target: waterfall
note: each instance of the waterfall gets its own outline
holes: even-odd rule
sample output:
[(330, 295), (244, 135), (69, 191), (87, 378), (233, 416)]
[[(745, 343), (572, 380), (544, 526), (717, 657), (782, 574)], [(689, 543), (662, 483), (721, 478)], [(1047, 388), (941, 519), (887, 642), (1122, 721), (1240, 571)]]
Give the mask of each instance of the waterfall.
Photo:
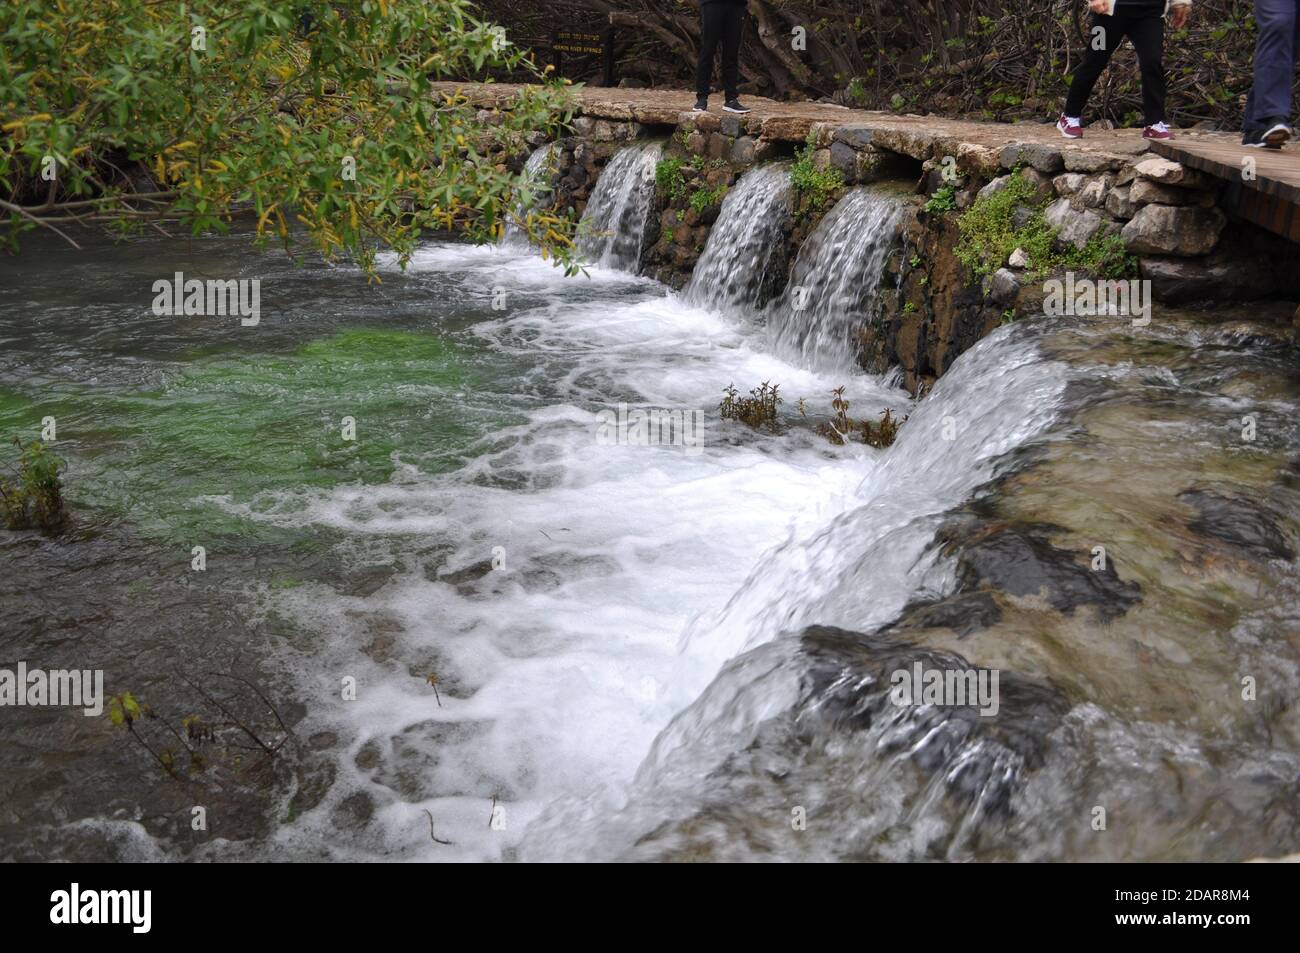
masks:
[[(553, 191), (551, 183), (547, 178), (551, 172), (552, 159), (554, 148), (553, 144), (548, 143), (535, 150), (528, 159), (517, 190), (518, 200), (515, 209), (515, 215), (522, 219)], [(504, 246), (521, 248), (528, 246), (528, 239), (524, 230), (515, 221), (507, 222), (501, 241)]]
[(852, 191), (833, 208), (801, 246), (785, 293), (768, 308), (768, 329), (772, 350), (803, 366), (823, 370), (851, 370), (856, 365), (856, 330), (878, 316), (877, 292), (886, 259), (893, 243), (903, 204), (893, 195), (864, 188)]
[(590, 198), (579, 227), (579, 249), (587, 262), (601, 267), (636, 272), (645, 244), (646, 227), (654, 205), (656, 167), (662, 153), (662, 143), (652, 142), (628, 146), (616, 154), (603, 171)]
[(693, 304), (716, 310), (750, 309), (759, 306), (766, 280), (778, 270), (777, 253), (782, 245), (781, 238), (788, 225), (792, 196), (788, 165), (775, 164), (760, 167), (744, 175), (725, 197), (719, 218), (710, 234), (704, 251), (685, 290), (686, 297)]

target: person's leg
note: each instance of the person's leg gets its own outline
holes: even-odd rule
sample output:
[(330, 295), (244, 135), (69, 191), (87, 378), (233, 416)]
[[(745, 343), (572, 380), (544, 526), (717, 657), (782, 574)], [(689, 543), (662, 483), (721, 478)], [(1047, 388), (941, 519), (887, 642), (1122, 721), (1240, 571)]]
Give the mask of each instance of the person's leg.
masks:
[(723, 36), (726, 12), (724, 5), (713, 3), (701, 6), (702, 24), (699, 59), (697, 64), (696, 83), (697, 98), (706, 99), (710, 94), (714, 59)]
[(1163, 50), (1164, 20), (1162, 16), (1147, 16), (1133, 22), (1126, 31), (1137, 53), (1141, 73), (1144, 114), (1144, 125), (1151, 126), (1166, 122), (1166, 80), (1162, 57)]
[(1292, 108), (1291, 95), (1292, 78), (1296, 60), (1297, 0), (1256, 0), (1255, 13), (1258, 35), (1254, 61), (1254, 80), (1246, 122), (1249, 127), (1260, 128), (1275, 120), (1289, 122)]
[(742, 41), (746, 10), (744, 5), (723, 4), (718, 6), (726, 13), (726, 21), (723, 33), (721, 58), (725, 95), (727, 100), (735, 100), (738, 96), (739, 74), (739, 53)]
[[(1122, 22), (1118, 17), (1091, 14), (1087, 34), (1088, 48), (1085, 57), (1073, 75), (1063, 113), (1070, 118), (1080, 118), (1095, 84), (1108, 63), (1114, 51), (1122, 41), (1124, 35)], [(1102, 31), (1101, 35), (1096, 32), (1099, 27)]]

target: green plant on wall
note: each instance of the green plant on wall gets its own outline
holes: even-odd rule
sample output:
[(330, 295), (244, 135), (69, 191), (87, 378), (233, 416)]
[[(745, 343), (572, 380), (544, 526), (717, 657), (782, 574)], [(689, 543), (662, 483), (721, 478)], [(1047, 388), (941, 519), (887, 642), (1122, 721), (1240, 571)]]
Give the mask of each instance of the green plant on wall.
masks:
[(721, 204), (722, 199), (728, 190), (724, 184), (711, 189), (699, 189), (692, 193), (689, 202), (690, 207), (698, 215), (702, 215), (708, 210)]
[(796, 158), (791, 170), (791, 182), (800, 199), (799, 206), (802, 214), (819, 211), (826, 206), (834, 192), (844, 185), (843, 174), (836, 168), (817, 169), (816, 164), (816, 147), (813, 133), (810, 132), (804, 147), (796, 151)]
[(679, 157), (668, 157), (657, 162), (655, 175), (657, 188), (660, 194), (676, 202), (686, 196), (686, 169), (690, 167), (686, 160)]
[[(1028, 277), (1037, 279), (1059, 268), (1086, 271), (1108, 279), (1130, 278), (1137, 273), (1137, 260), (1126, 251), (1119, 235), (1095, 235), (1081, 248), (1069, 246), (1062, 250), (1056, 248), (1056, 230), (1046, 220), (1043, 213), (1044, 200), (1038, 197), (1034, 184), (1017, 169), (1002, 189), (979, 198), (958, 220), (960, 236), (955, 252), (958, 259), (980, 277), (988, 276), (1001, 267), (1018, 247), (1029, 260)], [(1016, 225), (1017, 208), (1026, 208), (1031, 213)]]

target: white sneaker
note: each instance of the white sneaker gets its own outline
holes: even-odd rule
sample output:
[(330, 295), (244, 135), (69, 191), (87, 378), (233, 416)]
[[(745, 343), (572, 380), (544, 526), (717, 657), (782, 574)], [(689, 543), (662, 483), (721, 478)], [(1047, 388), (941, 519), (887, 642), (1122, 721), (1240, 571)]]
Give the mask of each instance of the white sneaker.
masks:
[(1081, 118), (1073, 117), (1068, 117), (1063, 114), (1057, 120), (1056, 127), (1064, 138), (1075, 139), (1083, 138), (1083, 130)]

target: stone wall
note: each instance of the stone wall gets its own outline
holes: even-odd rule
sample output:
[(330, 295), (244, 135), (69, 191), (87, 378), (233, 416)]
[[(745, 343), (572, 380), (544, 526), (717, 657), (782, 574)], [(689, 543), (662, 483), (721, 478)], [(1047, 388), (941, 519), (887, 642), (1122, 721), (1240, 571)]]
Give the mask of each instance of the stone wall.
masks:
[[(1030, 182), (1044, 220), (1057, 231), (1057, 247), (1082, 249), (1096, 236), (1118, 236), (1126, 252), (1136, 258), (1139, 278), (1149, 281), (1154, 300), (1173, 305), (1208, 305), (1279, 297), (1300, 299), (1300, 273), (1295, 245), (1245, 222), (1233, 221), (1221, 206), (1227, 184), (1149, 152), (1130, 157), (1061, 149), (1039, 144), (992, 148), (890, 136), (887, 148), (872, 130), (841, 126), (814, 126), (818, 162), (841, 169), (849, 183), (867, 183), (898, 175), (902, 156), (921, 163), (917, 198), (902, 225), (904, 246), (889, 262), (895, 290), (885, 292), (881, 321), (862, 330), (863, 366), (876, 371), (901, 366), (908, 390), (924, 390), (965, 350), (1004, 321), (1039, 313), (1044, 299), (1043, 275), (1031, 281), (1028, 258), (1013, 251), (994, 274), (982, 280), (956, 258), (959, 217), (983, 196), (1006, 186), (1015, 169)], [(948, 187), (955, 209), (927, 212), (924, 202)]]
[[(1043, 301), (1042, 275), (1031, 281), (1027, 261), (1013, 253), (992, 275), (981, 280), (956, 258), (959, 217), (984, 195), (1005, 187), (1013, 170), (1029, 179), (1044, 219), (1058, 231), (1058, 245), (1082, 248), (1095, 236), (1118, 236), (1159, 302), (1206, 304), (1278, 297), (1300, 298), (1297, 246), (1225, 213), (1223, 182), (1151, 153), (1123, 154), (1036, 142), (998, 146), (928, 135), (914, 129), (812, 122), (804, 124), (818, 166), (839, 168), (847, 186), (890, 180), (914, 182), (916, 195), (901, 225), (901, 248), (890, 258), (881, 318), (862, 331), (863, 365), (875, 371), (901, 366), (907, 389), (923, 391), (965, 350), (1004, 321), (1037, 313)], [(754, 164), (792, 155), (796, 144), (779, 119), (680, 113), (675, 126), (581, 116), (572, 135), (558, 142), (557, 204), (580, 216), (607, 161), (624, 144), (648, 136), (666, 136), (665, 158), (679, 160), (682, 178), (676, 196), (659, 189), (657, 214), (652, 217), (641, 272), (677, 289), (689, 281), (727, 190)], [(785, 226), (784, 261), (792, 261), (801, 242), (844, 190), (815, 215), (795, 214)], [(952, 210), (926, 210), (926, 201), (944, 188), (951, 189)]]

